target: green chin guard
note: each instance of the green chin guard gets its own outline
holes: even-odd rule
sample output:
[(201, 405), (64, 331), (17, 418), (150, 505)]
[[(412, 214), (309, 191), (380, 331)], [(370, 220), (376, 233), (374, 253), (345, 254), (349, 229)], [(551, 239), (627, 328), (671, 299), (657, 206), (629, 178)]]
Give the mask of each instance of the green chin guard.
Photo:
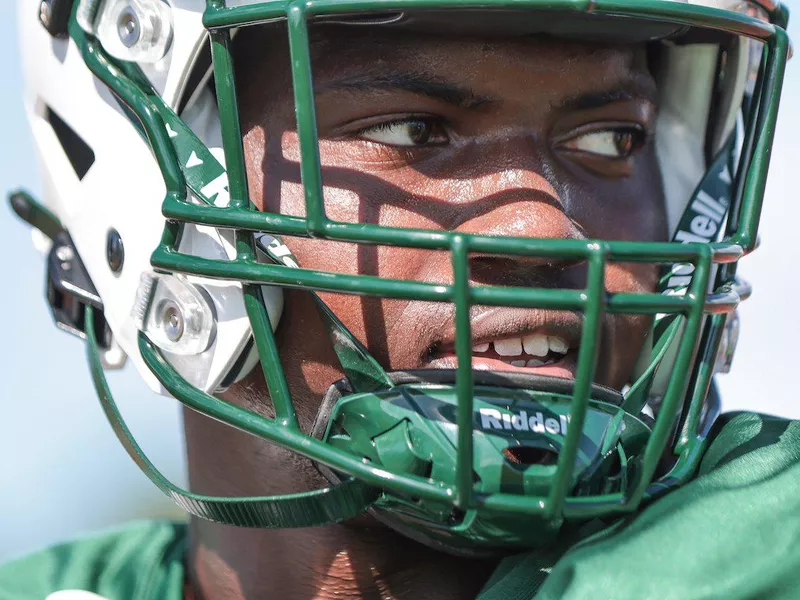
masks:
[[(344, 381), (329, 389), (313, 432), (332, 446), (354, 455), (374, 468), (426, 478), (454, 485), (457, 461), (457, 421), (458, 399), (453, 384), (455, 371), (433, 370), (389, 373), (396, 386), (386, 390), (353, 394)], [(475, 372), (473, 416), (473, 479), (476, 503), (498, 492), (530, 497), (544, 497), (552, 486), (570, 422), (571, 381), (537, 375)], [(550, 543), (563, 524), (561, 515), (536, 517), (523, 520), (502, 510), (454, 509), (451, 504), (404, 494), (386, 493), (375, 504), (371, 512), (376, 518), (412, 539), (455, 554), (491, 554), (501, 549), (542, 547)], [(627, 492), (652, 428), (622, 409), (622, 396), (607, 388), (593, 386), (569, 483), (570, 497), (579, 501), (580, 497)], [(319, 469), (331, 481), (340, 482), (339, 475), (323, 466)]]

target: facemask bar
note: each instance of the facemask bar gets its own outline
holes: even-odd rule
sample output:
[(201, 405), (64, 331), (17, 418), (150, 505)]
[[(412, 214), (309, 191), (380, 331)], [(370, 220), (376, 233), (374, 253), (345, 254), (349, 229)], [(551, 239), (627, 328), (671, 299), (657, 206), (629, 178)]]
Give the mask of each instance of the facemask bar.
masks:
[[(270, 420), (207, 395), (183, 381), (145, 335), (140, 336), (140, 350), (149, 367), (176, 398), (197, 411), (284, 446), (304, 456), (351, 475), (373, 487), (445, 502), (463, 509), (473, 508), (556, 517), (584, 517), (634, 510), (642, 500), (673, 480), (690, 477), (694, 462), (686, 461), (657, 483), (652, 480), (688, 388), (691, 367), (706, 313), (722, 312), (712, 317), (707, 336), (718, 343), (724, 316), (739, 301), (733, 290), (706, 297), (712, 264), (734, 262), (754, 246), (778, 104), (778, 96), (789, 43), (783, 30), (747, 17), (698, 6), (657, 2), (637, 7), (615, 2), (594, 2), (594, 13), (660, 19), (684, 25), (701, 24), (759, 38), (765, 42), (759, 98), (748, 140), (755, 143), (751, 159), (743, 157), (743, 191), (738, 230), (725, 243), (689, 244), (518, 239), (429, 231), (407, 230), (366, 224), (352, 225), (329, 220), (324, 211), (306, 20), (317, 15), (426, 7), (426, 0), (339, 3), (335, 0), (287, 3), (281, 2), (226, 8), (219, 1), (209, 0), (204, 21), (210, 32), (231, 202), (227, 207), (201, 206), (187, 202), (187, 185), (164, 121), (169, 112), (155, 93), (147, 94), (134, 65), (113, 63), (96, 42), (73, 24), (70, 31), (91, 70), (132, 109), (147, 134), (168, 188), (162, 211), (168, 220), (160, 246), (151, 258), (156, 270), (243, 281), (245, 303), (277, 418)], [(272, 329), (261, 298), (261, 284), (455, 304), (457, 334), (458, 456), (456, 486), (446, 486), (404, 474), (389, 474), (309, 438), (300, 431)], [(570, 415), (571, 421), (549, 495), (542, 498), (509, 494), (476, 497), (472, 483), (473, 433), (473, 390), (469, 309), (472, 304), (563, 309), (583, 312), (585, 316)], [(605, 311), (646, 314), (664, 313), (684, 315), (685, 326), (674, 371), (684, 376), (672, 378), (644, 453), (643, 468), (629, 493), (579, 498), (568, 497), (570, 480), (597, 360), (599, 325)], [(230, 27), (287, 18), (301, 153), (301, 173), (306, 195), (306, 218), (256, 212), (249, 205), (230, 47)], [(454, 284), (442, 285), (339, 274), (333, 279), (323, 272), (257, 263), (252, 232), (319, 237), (341, 241), (443, 250), (452, 253)], [(590, 267), (585, 290), (559, 290), (470, 286), (467, 260), (471, 252), (584, 260)], [(694, 276), (685, 296), (604, 292), (604, 268), (609, 261), (694, 264)], [(183, 221), (235, 230), (237, 259), (229, 262), (182, 255), (176, 251)], [(701, 440), (693, 440), (714, 356), (705, 348), (682, 438), (682, 454), (697, 454)], [(464, 1), (435, 1), (436, 7), (465, 7)], [(518, 5), (536, 8), (540, 2), (531, 0)], [(172, 496), (188, 496), (184, 491), (173, 489)], [(563, 10), (575, 10), (572, 3), (564, 2)], [(248, 499), (236, 499), (240, 511)]]

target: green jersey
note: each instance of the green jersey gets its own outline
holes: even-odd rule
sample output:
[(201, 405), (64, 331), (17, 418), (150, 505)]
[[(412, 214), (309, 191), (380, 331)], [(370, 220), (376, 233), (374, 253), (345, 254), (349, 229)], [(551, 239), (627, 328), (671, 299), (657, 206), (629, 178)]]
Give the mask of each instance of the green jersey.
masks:
[[(607, 525), (589, 524), (550, 552), (521, 554), (503, 560), (478, 600), (626, 599), (690, 600), (703, 598), (746, 599), (800, 599), (800, 422), (750, 413), (726, 414), (715, 427), (715, 434), (695, 480), (648, 506), (645, 510)], [(183, 598), (186, 531), (183, 525), (161, 522), (134, 523), (122, 529), (51, 548), (0, 568), (0, 600), (43, 600), (58, 590), (89, 590), (109, 600), (179, 600)], [(58, 595), (53, 600), (71, 600), (68, 595)]]

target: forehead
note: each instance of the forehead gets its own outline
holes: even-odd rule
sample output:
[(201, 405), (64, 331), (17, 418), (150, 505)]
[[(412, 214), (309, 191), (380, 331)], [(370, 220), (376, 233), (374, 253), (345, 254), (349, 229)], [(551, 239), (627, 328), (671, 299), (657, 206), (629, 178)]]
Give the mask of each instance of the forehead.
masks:
[(575, 60), (588, 59), (601, 60), (613, 57), (626, 57), (630, 60), (637, 50), (644, 50), (644, 43), (615, 45), (607, 42), (562, 38), (544, 34), (516, 35), (505, 35), (488, 32), (481, 34), (454, 34), (375, 27), (362, 27), (322, 24), (311, 28), (310, 43), (313, 61), (324, 66), (331, 66), (339, 62), (369, 62), (392, 58), (416, 61), (434, 54), (451, 56), (455, 59), (473, 60), (480, 57), (488, 58), (501, 56), (510, 62), (529, 61), (534, 53), (544, 60)]
[[(523, 95), (535, 87), (538, 93), (568, 89), (593, 89), (612, 88), (619, 83), (634, 83), (641, 95), (651, 95), (652, 87), (647, 64), (647, 47), (645, 43), (613, 44), (602, 42), (559, 38), (541, 34), (522, 36), (478, 35), (455, 35), (409, 31), (387, 28), (322, 24), (312, 27), (310, 33), (310, 50), (317, 93), (348, 79), (354, 89), (372, 79), (380, 79), (396, 73), (418, 75), (430, 80), (440, 79), (465, 85), (474, 90), (512, 87)], [(248, 69), (248, 79), (258, 72), (259, 86), (268, 85), (270, 80), (285, 86), (290, 80), (286, 32), (273, 27), (247, 27), (236, 41), (239, 56)]]
[(354, 70), (373, 72), (399, 67), (421, 73), (446, 69), (464, 80), (485, 81), (513, 72), (516, 76), (555, 75), (563, 78), (591, 72), (602, 78), (610, 73), (646, 69), (645, 43), (617, 45), (599, 42), (569, 40), (543, 35), (513, 36), (485, 35), (454, 35), (400, 31), (386, 28), (365, 28), (341, 26), (319, 26), (311, 32), (311, 52), (316, 76), (333, 77), (351, 74)]

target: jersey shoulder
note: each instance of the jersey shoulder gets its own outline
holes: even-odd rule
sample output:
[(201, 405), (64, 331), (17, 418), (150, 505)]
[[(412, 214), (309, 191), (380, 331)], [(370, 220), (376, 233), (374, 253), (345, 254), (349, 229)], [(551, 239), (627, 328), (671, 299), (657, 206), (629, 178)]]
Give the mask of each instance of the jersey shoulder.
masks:
[[(756, 413), (733, 413), (722, 417), (712, 432), (712, 439), (694, 480), (653, 503), (639, 514), (621, 521), (611, 534), (577, 548), (556, 565), (542, 590), (542, 598), (584, 598), (587, 590), (602, 588), (598, 597), (633, 598), (656, 597), (663, 599), (689, 600), (713, 597), (733, 600), (750, 598), (797, 599), (797, 574), (800, 570), (800, 459), (800, 422)], [(578, 574), (570, 580), (568, 573)]]
[[(87, 600), (91, 598), (113, 600), (134, 600), (154, 598), (169, 600), (182, 598), (184, 577), (183, 559), (186, 545), (186, 528), (184, 524), (162, 521), (139, 521), (121, 527), (50, 547), (0, 566), (0, 600)], [(91, 592), (96, 595), (77, 592)]]
[(800, 422), (754, 413), (732, 413), (723, 416), (716, 425), (695, 479), (651, 504), (640, 512), (619, 520), (575, 544), (565, 553), (547, 563), (546, 558), (532, 554), (519, 557), (480, 599), (489, 600), (512, 597), (538, 600), (591, 598), (689, 600), (714, 597), (732, 600), (753, 598), (790, 599), (798, 598), (797, 575), (800, 571), (800, 431)]

